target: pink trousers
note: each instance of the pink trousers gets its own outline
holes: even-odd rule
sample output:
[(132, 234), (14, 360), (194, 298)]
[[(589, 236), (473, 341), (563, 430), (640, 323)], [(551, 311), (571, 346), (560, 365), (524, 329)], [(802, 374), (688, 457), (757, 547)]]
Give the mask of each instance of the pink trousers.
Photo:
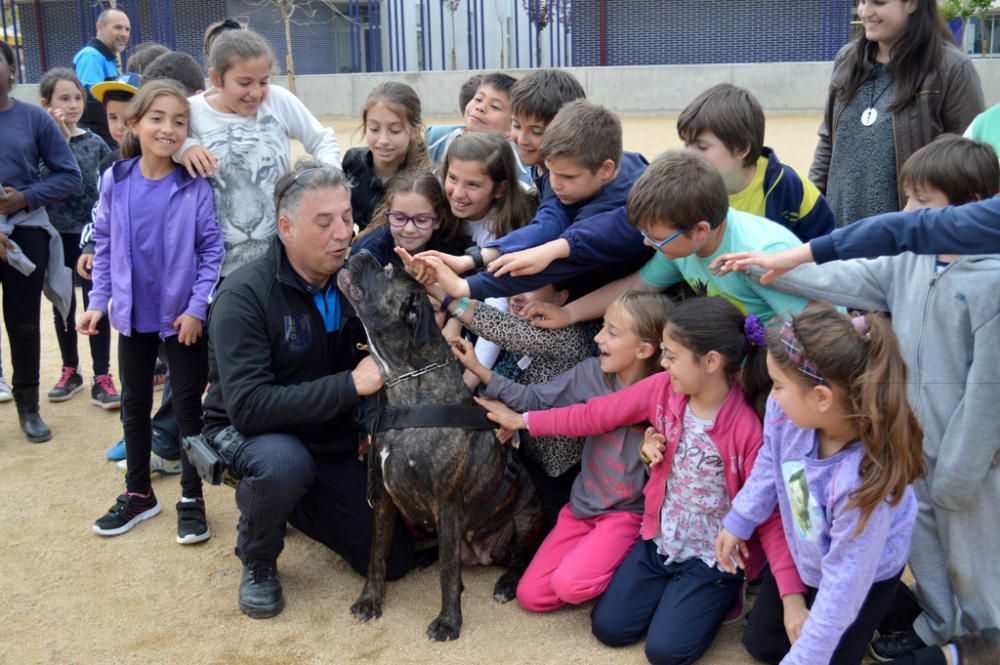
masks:
[(568, 503), (560, 512), (556, 525), (543, 542), (521, 579), (517, 589), (517, 600), (524, 609), (535, 612), (551, 611), (567, 604), (579, 604), (597, 597), (606, 589), (614, 573), (639, 536), (642, 515), (629, 512), (614, 512), (587, 519), (575, 518)]

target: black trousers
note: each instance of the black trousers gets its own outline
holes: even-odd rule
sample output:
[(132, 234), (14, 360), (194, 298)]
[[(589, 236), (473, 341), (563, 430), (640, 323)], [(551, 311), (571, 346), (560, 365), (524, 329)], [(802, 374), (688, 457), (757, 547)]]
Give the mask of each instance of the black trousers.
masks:
[[(783, 607), (775, 579), (768, 568), (764, 573), (757, 599), (748, 616), (743, 638), (743, 643), (748, 652), (756, 659), (775, 665), (781, 661), (791, 648), (783, 623)], [(901, 570), (894, 577), (873, 584), (854, 622), (847, 628), (831, 658), (830, 665), (860, 665), (867, 651), (872, 635), (892, 605), (902, 572)], [(818, 590), (809, 587), (806, 594), (806, 605), (811, 608)]]
[(555, 526), (560, 511), (569, 501), (573, 484), (580, 471), (579, 463), (559, 476), (553, 477), (547, 475), (543, 467), (531, 459), (527, 455), (521, 454), (519, 458), (530, 476), (538, 498), (542, 506), (547, 534)]
[(0, 283), (3, 293), (3, 314), (11, 351), (12, 365), (11, 385), (13, 394), (19, 405), (38, 406), (40, 355), (40, 319), (42, 288), (49, 256), (49, 235), (44, 229), (15, 227), (9, 238), (18, 245), (25, 256), (37, 266), (30, 275), (23, 275), (5, 262), (0, 260)]
[[(66, 321), (62, 320), (57, 309), (53, 308), (55, 329), (62, 359), (63, 366), (79, 367), (78, 340), (76, 329), (76, 294), (74, 289), (70, 305), (69, 317)], [(102, 317), (97, 326), (97, 334), (89, 337), (89, 342), (93, 364), (93, 372), (96, 376), (110, 373), (110, 358), (111, 336), (110, 325), (107, 317)], [(81, 285), (84, 309), (89, 305), (89, 297), (93, 281), (81, 278), (76, 272), (76, 264), (80, 255), (79, 234), (61, 233), (65, 261), (65, 265), (73, 272), (74, 283)]]
[[(122, 394), (121, 412), (126, 444), (127, 473), (126, 486), (129, 492), (145, 493), (151, 488), (149, 462), (152, 443), (152, 428), (150, 415), (153, 399), (152, 382), (160, 339), (158, 333), (134, 333), (130, 336), (119, 335), (119, 365), (121, 374)], [(186, 436), (200, 434), (202, 427), (202, 411), (201, 398), (207, 379), (207, 344), (203, 337), (193, 346), (181, 345), (176, 336), (170, 336), (163, 344), (172, 374), (173, 405), (181, 435)], [(184, 498), (198, 498), (202, 497), (202, 481), (186, 456), (182, 455), (181, 484)]]
[[(298, 438), (286, 434), (270, 433), (251, 437), (237, 450), (232, 467), (242, 477), (235, 493), (240, 514), (236, 553), (245, 565), (254, 562), (271, 563), (276, 561), (283, 548), (286, 522), (336, 552), (359, 574), (366, 576), (371, 552), (373, 513), (367, 502), (367, 472), (365, 463), (354, 458), (340, 462), (316, 461)], [(414, 555), (413, 539), (403, 520), (397, 518), (387, 561), (387, 579), (398, 579), (412, 568)]]

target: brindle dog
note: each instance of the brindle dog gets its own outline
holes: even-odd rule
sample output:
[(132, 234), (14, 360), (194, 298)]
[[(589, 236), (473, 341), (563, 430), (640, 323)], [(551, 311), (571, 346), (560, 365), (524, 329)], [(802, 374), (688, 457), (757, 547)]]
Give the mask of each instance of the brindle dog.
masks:
[[(522, 466), (513, 483), (503, 481), (508, 467), (507, 450), (497, 442), (492, 429), (426, 427), (386, 430), (373, 437), (369, 457), (369, 492), (374, 508), (374, 530), (370, 565), (365, 587), (350, 612), (362, 621), (381, 616), (385, 585), (385, 560), (398, 509), (411, 523), (438, 534), (442, 611), (426, 630), (429, 637), (438, 641), (458, 638), (461, 625), (461, 550), (464, 542), (488, 554), (491, 561), (509, 566), (494, 587), (494, 599), (504, 603), (515, 597), (517, 583), (544, 535), (542, 513), (529, 477)], [(423, 288), (403, 270), (383, 269), (372, 255), (362, 250), (338, 274), (338, 286), (354, 306), (368, 333), (370, 351), (386, 379), (385, 400), (388, 407), (415, 405), (456, 405), (475, 406), (462, 379), (462, 366), (456, 362), (435, 323), (433, 310)]]

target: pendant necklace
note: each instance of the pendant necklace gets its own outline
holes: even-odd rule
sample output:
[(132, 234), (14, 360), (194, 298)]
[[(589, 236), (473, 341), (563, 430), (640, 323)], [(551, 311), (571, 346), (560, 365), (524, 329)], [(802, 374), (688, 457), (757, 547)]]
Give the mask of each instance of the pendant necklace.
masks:
[(892, 85), (892, 81), (890, 77), (887, 83), (879, 93), (875, 96), (875, 85), (877, 81), (877, 73), (872, 82), (869, 95), (870, 100), (868, 106), (861, 114), (861, 124), (866, 127), (872, 126), (877, 120), (879, 115), (875, 105), (882, 96)]

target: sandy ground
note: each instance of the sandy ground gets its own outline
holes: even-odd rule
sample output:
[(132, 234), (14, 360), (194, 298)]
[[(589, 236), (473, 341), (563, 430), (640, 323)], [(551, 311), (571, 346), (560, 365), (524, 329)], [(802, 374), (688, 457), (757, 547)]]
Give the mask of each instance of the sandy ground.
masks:
[[(492, 587), (501, 570), (496, 568), (465, 568), (463, 636), (456, 643), (431, 643), (424, 635), (425, 626), (436, 616), (440, 600), (436, 565), (389, 585), (383, 618), (366, 625), (354, 621), (348, 610), (364, 583), (337, 555), (291, 529), (279, 564), (286, 598), (285, 613), (269, 621), (254, 621), (242, 615), (235, 602), (241, 567), (232, 552), (237, 514), (231, 488), (205, 488), (213, 539), (199, 546), (185, 547), (175, 544), (175, 505), (180, 493), (177, 477), (153, 479), (164, 513), (121, 537), (106, 539), (91, 534), (90, 527), (122, 491), (123, 479), (104, 458), (106, 448), (122, 434), (117, 413), (96, 409), (85, 392), (62, 404), (42, 403), (42, 414), (56, 435), (48, 444), (28, 444), (20, 432), (13, 403), (0, 405), (0, 553), (0, 665), (148, 663), (182, 664), (443, 663), (645, 663), (641, 644), (620, 650), (603, 647), (589, 634), (589, 605), (541, 615), (527, 614), (514, 603), (499, 605), (491, 599)], [(784, 160), (804, 172), (811, 158), (819, 117), (772, 117), (767, 140)], [(652, 156), (677, 144), (673, 118), (625, 118), (625, 147)], [(725, 627), (701, 663), (739, 665), (752, 663), (739, 644), (740, 626)], [(42, 394), (56, 381), (60, 362), (48, 303), (43, 303)], [(329, 121), (346, 147), (361, 142), (355, 119)], [(85, 379), (91, 379), (89, 348), (84, 340), (79, 346)], [(3, 365), (9, 378), (10, 357), (6, 339), (2, 346)]]

